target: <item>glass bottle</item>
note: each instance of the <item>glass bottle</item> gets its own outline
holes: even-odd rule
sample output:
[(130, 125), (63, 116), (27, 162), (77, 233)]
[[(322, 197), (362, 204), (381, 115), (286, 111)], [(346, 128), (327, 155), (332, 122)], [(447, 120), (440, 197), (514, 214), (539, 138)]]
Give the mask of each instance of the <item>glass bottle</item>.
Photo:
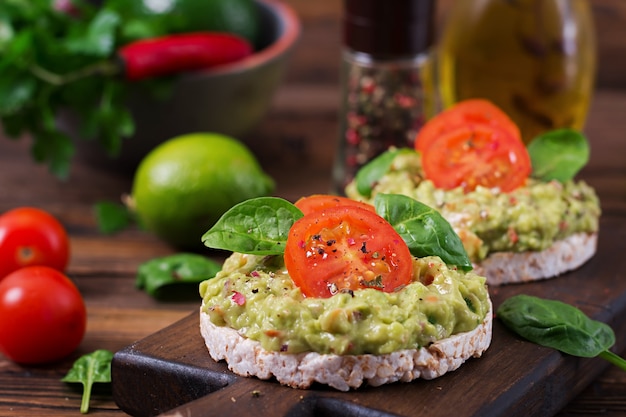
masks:
[(567, 127), (581, 130), (584, 125), (594, 86), (596, 59), (596, 51), (592, 11), (587, 0), (460, 0), (452, 3), (437, 51), (438, 79), (443, 107), (448, 107), (457, 101), (474, 97), (488, 98), (504, 110), (519, 124), (525, 143), (529, 142), (537, 135), (548, 130)]
[(423, 82), (433, 37), (434, 0), (344, 0), (343, 31), (343, 44), (341, 68), (341, 107), (339, 117), (339, 136), (333, 172), (333, 191), (341, 195), (345, 187), (363, 165), (392, 146), (399, 147), (412, 146), (417, 131), (423, 123), (432, 92), (428, 91), (429, 86)]

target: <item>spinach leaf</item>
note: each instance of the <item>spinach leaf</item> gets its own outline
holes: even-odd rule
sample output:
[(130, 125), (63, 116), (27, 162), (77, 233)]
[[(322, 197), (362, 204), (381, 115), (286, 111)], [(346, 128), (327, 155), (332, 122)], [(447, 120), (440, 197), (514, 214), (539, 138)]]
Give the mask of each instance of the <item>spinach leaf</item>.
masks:
[(244, 201), (234, 206), (221, 216), (215, 225), (202, 236), (202, 240), (206, 247), (243, 253), (261, 255), (270, 255), (283, 254), (289, 231), (294, 222), (303, 216), (302, 212), (291, 203), (286, 200), (275, 197), (261, 197)]
[(130, 225), (133, 221), (134, 217), (132, 213), (124, 204), (107, 201), (103, 201), (96, 203), (93, 207), (99, 230), (105, 234), (110, 234), (124, 229)]
[(613, 331), (607, 324), (591, 319), (576, 307), (557, 300), (550, 300), (524, 294), (520, 294), (509, 298), (502, 303), (497, 311), (497, 317), (509, 328), (531, 342), (555, 349), (571, 355), (582, 357), (601, 357), (626, 371), (626, 361), (608, 350), (615, 342), (615, 336)]
[(376, 212), (388, 221), (406, 242), (413, 256), (421, 257), (433, 255), (439, 256), (446, 264), (455, 265), (462, 269), (467, 271), (472, 269), (472, 265), (459, 237), (454, 231), (451, 226), (440, 213), (430, 207), (407, 196), (392, 194), (377, 194), (374, 200)]
[(527, 147), (531, 159), (532, 167), (532, 176), (538, 179), (545, 181), (556, 180), (562, 182), (572, 179), (588, 162), (590, 151), (588, 142), (584, 135), (577, 131), (570, 129), (560, 129), (550, 131), (535, 138)]
[(200, 254), (186, 253), (179, 253), (150, 260), (139, 266), (136, 279), (136, 286), (158, 299), (171, 299), (190, 295), (198, 296), (197, 284), (207, 279), (213, 278), (222, 268), (220, 264)]
[(357, 191), (362, 195), (369, 198), (372, 192), (372, 188), (381, 177), (388, 172), (391, 165), (396, 156), (401, 153), (413, 152), (413, 150), (406, 148), (397, 149), (395, 148), (390, 148), (370, 161), (357, 172), (355, 179)]
[(81, 403), (80, 412), (84, 414), (88, 412), (89, 408), (89, 404), (93, 383), (111, 383), (111, 364), (113, 356), (112, 352), (104, 349), (100, 349), (88, 354), (82, 356), (74, 362), (73, 366), (61, 380), (68, 383), (81, 383), (83, 386), (83, 394)]

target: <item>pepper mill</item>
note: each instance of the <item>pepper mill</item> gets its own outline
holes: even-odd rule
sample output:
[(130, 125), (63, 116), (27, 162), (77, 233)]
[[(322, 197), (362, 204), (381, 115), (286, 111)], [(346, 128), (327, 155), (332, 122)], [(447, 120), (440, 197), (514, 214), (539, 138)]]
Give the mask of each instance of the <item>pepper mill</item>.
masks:
[(433, 44), (435, 0), (343, 0), (343, 44), (340, 80), (341, 84), (341, 104), (339, 118), (339, 135), (333, 172), (333, 192), (340, 194), (362, 166), (391, 147), (412, 147), (417, 132), (424, 122), (427, 114), (433, 114), (434, 86), (429, 82), (428, 67), (429, 48)]

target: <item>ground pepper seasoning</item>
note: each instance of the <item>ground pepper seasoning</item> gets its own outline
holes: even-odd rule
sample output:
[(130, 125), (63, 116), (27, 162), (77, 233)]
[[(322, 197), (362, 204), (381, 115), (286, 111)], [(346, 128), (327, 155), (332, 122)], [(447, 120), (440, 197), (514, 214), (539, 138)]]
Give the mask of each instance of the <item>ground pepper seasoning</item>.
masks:
[(431, 85), (428, 81), (429, 49), (432, 45), (433, 29), (434, 0), (395, 0), (391, 2), (376, 0), (344, 0), (343, 41), (341, 76), (341, 109), (339, 117), (339, 137), (333, 175), (333, 191), (342, 195), (346, 184), (351, 181), (360, 167), (390, 147), (401, 147), (412, 146), (416, 133), (425, 121), (425, 115), (433, 112)]

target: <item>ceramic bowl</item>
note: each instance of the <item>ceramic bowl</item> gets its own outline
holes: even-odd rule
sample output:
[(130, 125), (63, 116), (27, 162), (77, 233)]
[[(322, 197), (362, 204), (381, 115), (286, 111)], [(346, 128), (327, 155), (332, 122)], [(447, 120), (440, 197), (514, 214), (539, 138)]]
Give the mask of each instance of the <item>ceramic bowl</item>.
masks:
[(239, 61), (203, 72), (186, 74), (177, 80), (170, 97), (163, 101), (132, 93), (128, 103), (136, 125), (135, 135), (124, 140), (120, 154), (114, 158), (108, 156), (102, 147), (91, 141), (76, 140), (81, 156), (94, 163), (114, 164), (116, 168), (132, 170), (149, 151), (163, 141), (185, 133), (202, 132), (217, 132), (240, 139), (250, 132), (264, 117), (271, 103), (272, 97), (280, 83), (288, 63), (288, 58), (299, 37), (301, 28), (299, 19), (291, 7), (279, 0), (256, 0), (260, 18), (260, 32), (255, 53)]

